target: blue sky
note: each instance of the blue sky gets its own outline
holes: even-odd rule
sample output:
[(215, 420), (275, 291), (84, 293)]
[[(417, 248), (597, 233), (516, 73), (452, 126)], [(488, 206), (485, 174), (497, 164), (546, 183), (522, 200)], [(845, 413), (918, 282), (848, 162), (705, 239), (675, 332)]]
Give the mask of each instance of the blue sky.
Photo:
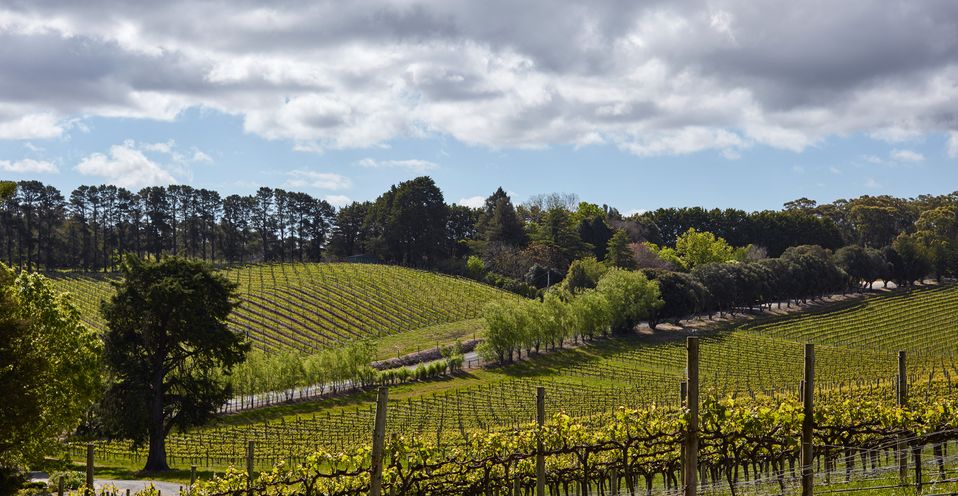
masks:
[[(586, 9), (574, 2), (489, 2), (483, 10), (471, 2), (356, 2), (349, 5), (288, 1), (259, 5), (254, 2), (171, 2), (136, 6), (104, 1), (80, 6), (52, 1), (0, 4), (0, 178), (41, 180), (66, 192), (81, 184), (113, 183), (131, 188), (175, 182), (246, 195), (262, 185), (304, 191), (335, 203), (373, 199), (396, 182), (428, 173), (451, 202), (474, 204), (501, 185), (520, 202), (537, 193), (571, 192), (590, 202), (610, 204), (625, 212), (686, 205), (767, 209), (803, 195), (822, 202), (868, 194), (910, 196), (958, 191), (958, 41), (954, 35), (958, 14), (955, 2), (803, 2), (687, 1), (647, 4), (598, 2)], [(213, 14), (219, 20), (214, 27), (201, 21)]]

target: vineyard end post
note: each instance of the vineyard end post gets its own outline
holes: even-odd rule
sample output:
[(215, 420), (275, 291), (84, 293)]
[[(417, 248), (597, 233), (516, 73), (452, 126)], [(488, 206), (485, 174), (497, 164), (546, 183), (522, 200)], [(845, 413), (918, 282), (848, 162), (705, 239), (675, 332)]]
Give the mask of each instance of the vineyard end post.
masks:
[(813, 451), (814, 407), (814, 382), (815, 360), (814, 344), (807, 343), (804, 350), (804, 373), (802, 401), (803, 405), (803, 419), (801, 437), (801, 463), (802, 477), (801, 481), (802, 491), (802, 496), (811, 496), (813, 492), (814, 481), (813, 460), (814, 455)]
[(386, 420), (388, 397), (388, 388), (384, 386), (379, 388), (378, 393), (373, 438), (370, 484), (370, 496), (381, 496), (382, 492), (382, 478), (385, 437)]
[(687, 406), (689, 414), (689, 419), (685, 450), (684, 471), (685, 496), (696, 496), (697, 492), (699, 428), (699, 337), (690, 335), (687, 339)]
[(196, 480), (196, 476), (197, 466), (195, 465), (191, 465), (191, 469), (190, 482), (189, 487), (191, 492)]
[(94, 484), (94, 446), (92, 443), (87, 445), (86, 458), (86, 484), (88, 493), (93, 494), (95, 493)]
[[(686, 442), (682, 442), (680, 450), (681, 472), (682, 481), (683, 485), (687, 483), (687, 451)], [(688, 408), (688, 382), (684, 380), (680, 382), (680, 408)]]
[(247, 491), (249, 496), (253, 495), (254, 460), (254, 452), (255, 448), (254, 441), (248, 441), (247, 448), (246, 458), (247, 472)]
[(541, 430), (545, 422), (545, 388), (541, 386), (537, 387), (536, 406), (536, 416), (537, 424), (540, 430), (537, 436), (536, 473), (536, 496), (545, 496), (545, 474), (544, 445)]
[[(907, 378), (906, 355), (906, 351), (899, 351), (897, 357), (898, 371), (896, 383), (896, 393), (897, 405), (900, 407), (906, 407), (908, 399), (908, 383)], [(903, 439), (904, 435), (900, 435), (897, 448), (899, 471), (899, 476), (901, 484), (906, 484), (908, 477), (908, 454), (906, 444)]]

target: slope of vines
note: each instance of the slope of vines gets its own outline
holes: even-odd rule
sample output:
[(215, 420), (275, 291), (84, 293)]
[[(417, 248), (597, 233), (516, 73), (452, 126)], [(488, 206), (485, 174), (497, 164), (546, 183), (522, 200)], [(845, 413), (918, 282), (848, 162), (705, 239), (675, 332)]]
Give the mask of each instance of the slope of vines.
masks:
[[(275, 264), (247, 266), (222, 270), (222, 274), (239, 285), (241, 305), (229, 319), (233, 328), (248, 335), (256, 347), (269, 350), (278, 349), (314, 350), (360, 338), (389, 335), (430, 326), (479, 317), (482, 307), (488, 302), (517, 296), (474, 281), (406, 268), (384, 265), (334, 263), (330, 264)], [(51, 275), (59, 289), (72, 293), (85, 321), (92, 326), (103, 329), (104, 324), (98, 310), (100, 301), (112, 295), (111, 275), (63, 273)]]

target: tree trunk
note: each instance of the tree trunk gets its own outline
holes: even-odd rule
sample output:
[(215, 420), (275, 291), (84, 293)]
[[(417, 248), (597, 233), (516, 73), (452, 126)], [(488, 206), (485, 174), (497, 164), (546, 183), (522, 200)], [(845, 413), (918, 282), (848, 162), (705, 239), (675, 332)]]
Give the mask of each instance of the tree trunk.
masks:
[(149, 432), (149, 449), (148, 456), (144, 470), (148, 472), (165, 471), (170, 471), (167, 461), (165, 445), (165, 439), (166, 431), (164, 427), (163, 402), (163, 375), (161, 370), (159, 373), (154, 373), (153, 395), (150, 413)]

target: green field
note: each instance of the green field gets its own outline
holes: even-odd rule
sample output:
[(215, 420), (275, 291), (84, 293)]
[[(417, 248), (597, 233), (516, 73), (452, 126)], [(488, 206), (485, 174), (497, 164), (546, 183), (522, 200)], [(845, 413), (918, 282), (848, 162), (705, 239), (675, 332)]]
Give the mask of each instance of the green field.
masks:
[[(355, 339), (397, 336), (406, 332), (478, 318), (482, 308), (489, 301), (519, 297), (512, 294), (471, 280), (418, 270), (386, 265), (331, 263), (253, 265), (223, 270), (222, 274), (239, 285), (241, 305), (230, 318), (231, 327), (248, 335), (255, 347), (266, 350), (289, 349), (308, 351), (336, 345)], [(71, 293), (86, 323), (101, 330), (105, 325), (99, 313), (99, 302), (113, 294), (110, 282), (115, 276), (107, 274), (50, 273), (58, 289)], [(406, 339), (393, 337), (381, 353), (386, 357), (415, 350), (416, 344)], [(427, 332), (422, 338), (425, 347), (436, 345)], [(470, 334), (476, 327), (471, 324), (464, 333)]]
[[(948, 285), (889, 292), (787, 316), (769, 317), (693, 332), (700, 336), (703, 387), (711, 393), (745, 395), (796, 393), (801, 378), (803, 343), (816, 342), (818, 396), (839, 398), (850, 390), (866, 390), (887, 400), (894, 397), (892, 381), (896, 368), (896, 352), (901, 348), (909, 350), (908, 370), (914, 396), (941, 386), (951, 389), (958, 374), (954, 351), (958, 345), (958, 286)], [(575, 417), (589, 418), (621, 406), (642, 407), (651, 404), (676, 405), (684, 372), (684, 338), (692, 331), (684, 330), (601, 339), (580, 347), (535, 357), (510, 366), (468, 371), (454, 378), (391, 388), (387, 430), (392, 435), (418, 436), (443, 444), (456, 444), (467, 432), (509, 429), (534, 419), (535, 386), (545, 386), (547, 413), (565, 412)], [(339, 451), (369, 444), (374, 414), (372, 392), (260, 410), (224, 418), (211, 426), (170, 436), (167, 449), (174, 465), (218, 468), (242, 464), (247, 441), (257, 443), (257, 466), (265, 468), (281, 460), (297, 462), (316, 449)], [(132, 466), (141, 462), (143, 455), (122, 442), (101, 443), (98, 450), (103, 456)]]

